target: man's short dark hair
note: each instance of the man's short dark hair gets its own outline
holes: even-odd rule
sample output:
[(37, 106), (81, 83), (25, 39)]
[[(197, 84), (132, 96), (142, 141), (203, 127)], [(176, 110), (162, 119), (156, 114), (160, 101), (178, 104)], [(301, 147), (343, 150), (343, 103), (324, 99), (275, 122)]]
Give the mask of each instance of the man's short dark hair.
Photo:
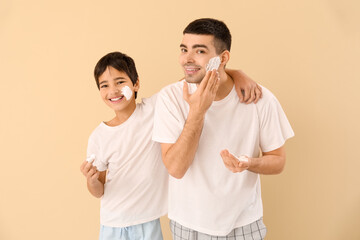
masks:
[[(100, 89), (99, 82), (99, 77), (106, 71), (107, 67), (111, 66), (112, 67), (121, 72), (122, 72), (126, 73), (131, 80), (134, 86), (138, 80), (138, 76), (134, 60), (130, 57), (120, 52), (111, 52), (113, 53), (109, 53), (101, 58), (96, 65), (94, 71), (94, 75), (95, 79), (98, 89)], [(137, 96), (137, 92), (135, 92), (135, 100)]]
[(231, 45), (231, 36), (230, 32), (228, 28), (225, 24), (224, 22), (215, 19), (209, 18), (202, 18), (196, 20), (192, 22), (184, 29), (183, 34), (190, 34), (209, 35), (213, 35), (214, 37), (214, 45), (216, 49), (216, 53), (219, 54), (226, 50), (230, 51)]

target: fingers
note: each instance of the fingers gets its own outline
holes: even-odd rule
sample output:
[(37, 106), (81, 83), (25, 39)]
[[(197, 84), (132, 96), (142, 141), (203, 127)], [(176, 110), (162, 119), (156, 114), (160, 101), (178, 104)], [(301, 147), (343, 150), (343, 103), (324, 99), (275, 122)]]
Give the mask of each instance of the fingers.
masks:
[(244, 101), (244, 90), (237, 88), (235, 88), (236, 91), (240, 101), (242, 104)]
[(249, 87), (250, 88), (242, 89), (243, 97), (244, 95), (243, 99), (243, 102), (247, 103), (251, 96), (251, 88)]
[[(261, 99), (262, 95), (262, 88), (257, 84), (255, 85), (250, 87), (245, 90), (244, 89), (245, 95), (243, 99), (243, 102), (247, 104), (252, 103), (252, 102), (256, 103)], [(240, 100), (241, 102), (241, 97)]]
[(99, 176), (100, 176), (100, 172), (96, 170), (96, 167), (94, 170), (95, 172), (91, 175), (89, 177), (92, 181), (97, 180), (98, 180)]
[(239, 172), (241, 172), (247, 169), (248, 168), (248, 164), (239, 161), (238, 159), (228, 152), (228, 150), (224, 150), (220, 152), (220, 154), (226, 167), (232, 172), (234, 173)]
[(211, 71), (211, 73), (210, 77), (206, 86), (206, 90), (207, 88), (210, 92), (215, 93), (216, 93), (220, 84), (219, 77), (219, 75), (217, 71), (216, 70), (212, 70), (214, 71)]
[(87, 179), (92, 178), (94, 174), (96, 174), (98, 172), (96, 167), (92, 165), (93, 164), (86, 161), (85, 161), (81, 164), (80, 169), (80, 170)]
[(260, 99), (262, 96), (262, 90), (261, 86), (257, 85), (255, 89), (255, 93), (256, 99), (255, 97), (254, 103), (257, 103)]
[(247, 99), (245, 103), (247, 104), (251, 103), (255, 100), (256, 96), (255, 91), (256, 87), (252, 87), (251, 89), (250, 87), (249, 93), (250, 91), (250, 96), (248, 100)]
[(211, 76), (213, 71), (207, 71), (205, 76), (202, 80), (199, 86), (198, 85), (198, 90), (199, 88), (202, 92), (205, 89)]

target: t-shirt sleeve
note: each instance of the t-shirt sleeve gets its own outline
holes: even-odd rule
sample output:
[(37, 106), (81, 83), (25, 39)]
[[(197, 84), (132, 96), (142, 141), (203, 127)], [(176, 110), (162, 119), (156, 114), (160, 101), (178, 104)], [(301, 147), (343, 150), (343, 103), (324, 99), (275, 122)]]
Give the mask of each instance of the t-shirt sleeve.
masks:
[(274, 150), (283, 146), (286, 140), (294, 136), (294, 133), (288, 120), (279, 102), (274, 95), (271, 94), (265, 104), (258, 109), (259, 113), (260, 121), (260, 147), (263, 152), (268, 152)]
[(175, 143), (180, 135), (184, 125), (184, 120), (181, 119), (179, 112), (179, 110), (171, 100), (167, 94), (167, 92), (161, 91), (157, 97), (155, 109), (154, 120), (153, 134), (152, 139), (157, 142), (164, 143)]
[(99, 145), (96, 141), (94, 134), (92, 134), (89, 138), (88, 142), (87, 153), (87, 157), (88, 159), (91, 155), (95, 155), (95, 159), (93, 162), (93, 166), (97, 167), (98, 171), (103, 171), (107, 170), (108, 166), (108, 162), (107, 159), (104, 160), (102, 155), (100, 146)]

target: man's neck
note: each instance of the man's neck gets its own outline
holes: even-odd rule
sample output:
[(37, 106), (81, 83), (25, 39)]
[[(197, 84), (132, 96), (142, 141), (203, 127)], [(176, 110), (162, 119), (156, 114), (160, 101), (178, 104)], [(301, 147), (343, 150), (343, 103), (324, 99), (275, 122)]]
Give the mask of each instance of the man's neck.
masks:
[(220, 73), (219, 71), (220, 77), (220, 85), (217, 92), (215, 99), (215, 101), (217, 101), (221, 100), (227, 96), (231, 91), (233, 87), (233, 80), (225, 71), (221, 71)]

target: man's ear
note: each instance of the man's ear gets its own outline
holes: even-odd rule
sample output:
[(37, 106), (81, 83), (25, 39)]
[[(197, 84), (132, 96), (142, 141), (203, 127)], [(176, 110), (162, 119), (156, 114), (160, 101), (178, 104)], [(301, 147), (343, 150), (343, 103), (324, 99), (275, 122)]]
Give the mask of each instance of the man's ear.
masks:
[(230, 52), (227, 50), (225, 50), (225, 51), (221, 53), (220, 57), (221, 61), (221, 65), (224, 66), (227, 64), (230, 59)]

